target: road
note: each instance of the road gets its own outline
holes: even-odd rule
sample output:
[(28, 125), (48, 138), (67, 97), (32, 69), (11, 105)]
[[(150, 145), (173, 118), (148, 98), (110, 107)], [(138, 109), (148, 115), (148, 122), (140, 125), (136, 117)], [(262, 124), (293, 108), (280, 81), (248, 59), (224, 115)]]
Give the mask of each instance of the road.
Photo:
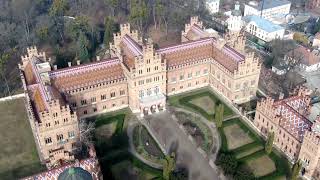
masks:
[(189, 171), (189, 179), (196, 180), (219, 180), (218, 174), (209, 164), (209, 159), (204, 157), (197, 149), (196, 145), (193, 144), (188, 137), (179, 127), (178, 123), (174, 120), (172, 118), (171, 114), (167, 111), (153, 115), (149, 116), (144, 119), (141, 119), (142, 122), (150, 127), (149, 129), (154, 135), (157, 139), (165, 148), (167, 152), (175, 151), (177, 158), (177, 167), (186, 167)]

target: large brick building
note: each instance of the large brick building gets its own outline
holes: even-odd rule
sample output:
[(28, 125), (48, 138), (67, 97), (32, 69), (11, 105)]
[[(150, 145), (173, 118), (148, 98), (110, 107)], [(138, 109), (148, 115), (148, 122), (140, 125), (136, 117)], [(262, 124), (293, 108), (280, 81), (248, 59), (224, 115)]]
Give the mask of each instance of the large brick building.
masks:
[(143, 41), (137, 31), (132, 30), (129, 24), (120, 25), (120, 32), (114, 35), (114, 42), (110, 44), (111, 59), (102, 59), (88, 64), (76, 65), (61, 69), (51, 68), (50, 61), (43, 53), (39, 53), (36, 48), (29, 48), (26, 56), (22, 57), (22, 64), (20, 65), (21, 75), (27, 100), (27, 107), (31, 124), (41, 159), (51, 165), (63, 160), (73, 160), (72, 151), (74, 144), (79, 138), (78, 121), (82, 118), (123, 108), (128, 107), (134, 112), (142, 116), (165, 109), (167, 96), (207, 86), (224, 96), (234, 103), (243, 103), (255, 97), (260, 73), (260, 64), (258, 58), (252, 53), (246, 55), (238, 52), (243, 52), (245, 40), (241, 33), (235, 33), (228, 35), (228, 41), (221, 38), (215, 38), (205, 31), (202, 24), (197, 17), (193, 17), (182, 33), (182, 43), (177, 45), (155, 49), (151, 40)]
[(309, 116), (311, 107), (310, 104), (310, 92), (305, 88), (301, 87), (296, 89), (290, 97), (284, 99), (281, 95), (277, 101), (269, 97), (258, 102), (254, 122), (255, 126), (265, 135), (271, 132), (275, 133), (274, 145), (287, 155), (293, 162), (299, 159), (303, 162), (303, 172), (306, 178), (311, 178), (320, 179), (320, 173), (319, 169), (320, 165), (319, 161), (320, 155), (320, 119), (319, 115), (315, 120), (310, 120)]

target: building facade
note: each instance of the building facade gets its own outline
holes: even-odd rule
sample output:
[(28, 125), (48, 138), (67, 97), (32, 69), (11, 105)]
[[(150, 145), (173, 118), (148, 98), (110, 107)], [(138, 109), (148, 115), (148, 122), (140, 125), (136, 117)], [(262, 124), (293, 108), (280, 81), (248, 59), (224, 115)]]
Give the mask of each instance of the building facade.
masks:
[(206, 3), (206, 7), (212, 15), (213, 14), (214, 14), (219, 12), (220, 0), (207, 0)]
[(30, 121), (42, 159), (53, 164), (57, 161), (72, 159), (72, 149), (76, 140), (79, 139), (78, 121), (87, 117), (128, 107), (135, 113), (143, 116), (166, 109), (166, 97), (175, 94), (207, 86), (211, 87), (234, 103), (241, 103), (246, 102), (255, 97), (261, 68), (259, 59), (252, 53), (246, 55), (235, 50), (243, 48), (245, 41), (241, 35), (231, 36), (228, 41), (221, 38), (210, 37), (210, 33), (206, 32), (197, 17), (192, 17), (182, 33), (182, 43), (177, 45), (155, 49), (151, 40), (143, 41), (137, 31), (132, 30), (129, 24), (121, 24), (119, 33), (114, 34), (114, 42), (110, 44), (111, 58), (99, 60), (86, 64), (72, 66), (69, 62), (69, 67), (61, 69), (51, 68), (49, 62), (44, 53), (38, 53), (36, 48), (28, 48), (28, 55), (22, 58), (22, 64), (20, 65), (21, 75), (27, 100)]
[(242, 13), (240, 9), (240, 3), (237, 1), (235, 4), (234, 10), (226, 12), (225, 15), (228, 16), (227, 20), (226, 20), (229, 32), (230, 31), (241, 31), (244, 25), (244, 23), (242, 19)]
[(246, 22), (246, 31), (256, 37), (264, 41), (268, 42), (274, 39), (283, 39), (285, 32), (285, 28), (279, 25), (277, 25), (268, 20), (255, 15), (252, 15), (244, 17), (244, 21)]
[(319, 169), (320, 145), (319, 147), (320, 139), (320, 117), (317, 117), (316, 120), (312, 121), (308, 119), (311, 107), (310, 104), (310, 91), (303, 87), (299, 87), (289, 97), (284, 99), (282, 95), (276, 100), (269, 97), (258, 102), (254, 122), (255, 126), (259, 129), (261, 133), (267, 136), (269, 132), (274, 132), (275, 137), (274, 140), (274, 145), (287, 155), (290, 160), (295, 161), (299, 159), (303, 162), (303, 171), (304, 176), (310, 179), (314, 178), (319, 179), (320, 178)]
[(245, 4), (244, 12), (244, 16), (254, 15), (259, 16), (268, 20), (271, 20), (271, 18), (277, 16), (281, 15), (285, 15), (289, 14), (291, 6), (291, 2), (287, 0), (265, 0), (258, 2), (252, 1), (247, 4)]

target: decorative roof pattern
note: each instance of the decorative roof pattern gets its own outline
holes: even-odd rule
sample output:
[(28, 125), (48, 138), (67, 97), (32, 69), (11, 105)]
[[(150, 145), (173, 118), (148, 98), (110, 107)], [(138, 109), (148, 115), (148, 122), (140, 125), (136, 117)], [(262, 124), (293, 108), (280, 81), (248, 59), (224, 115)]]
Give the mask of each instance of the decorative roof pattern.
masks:
[(280, 125), (283, 128), (294, 137), (299, 141), (302, 142), (303, 138), (305, 132), (311, 128), (312, 124), (309, 120), (300, 113), (299, 114), (300, 109), (307, 109), (307, 106), (303, 100), (302, 97), (298, 96), (293, 96), (293, 97), (275, 102), (274, 106), (276, 109), (277, 114), (281, 116)]
[(89, 158), (87, 159), (79, 161), (81, 162), (70, 164), (68, 164), (58, 168), (52, 169), (48, 171), (32, 176), (24, 178), (24, 180), (42, 180), (53, 179), (57, 179), (60, 174), (65, 170), (71, 167), (79, 167), (91, 173), (92, 177), (94, 177), (96, 180), (98, 177), (98, 172), (95, 172), (97, 161), (95, 158)]
[(230, 47), (225, 44), (220, 51), (218, 48), (217, 39), (209, 37), (211, 38), (205, 38), (198, 40), (194, 41), (190, 41), (174, 46), (164, 48), (157, 50), (157, 54), (158, 53), (164, 56), (167, 61), (167, 66), (172, 66), (181, 64), (200, 59), (208, 58), (212, 58), (214, 59), (230, 71), (232, 72), (237, 69), (237, 64), (245, 60), (245, 56), (239, 53)]
[(55, 87), (61, 91), (68, 90), (72, 90), (98, 84), (98, 83), (109, 82), (111, 81), (125, 78), (121, 64), (119, 59), (110, 59), (88, 64), (81, 65), (68, 68), (51, 72), (49, 75), (52, 83)]

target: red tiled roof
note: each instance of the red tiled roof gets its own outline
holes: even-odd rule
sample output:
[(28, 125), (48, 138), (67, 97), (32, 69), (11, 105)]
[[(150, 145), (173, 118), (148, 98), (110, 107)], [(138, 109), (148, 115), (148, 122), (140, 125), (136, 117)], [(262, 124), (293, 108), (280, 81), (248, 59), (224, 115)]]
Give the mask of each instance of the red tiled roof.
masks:
[(214, 38), (205, 38), (194, 41), (189, 41), (178, 45), (162, 48), (156, 51), (160, 54), (167, 60), (167, 66), (172, 66), (181, 64), (192, 61), (196, 61), (200, 59), (207, 58), (211, 57), (231, 72), (235, 71), (238, 67), (238, 62), (244, 61), (245, 57), (230, 47), (226, 45), (223, 46), (222, 49), (218, 49), (216, 44), (217, 40)]
[(113, 58), (115, 59), (109, 59), (96, 62), (88, 64), (78, 66), (74, 66), (64, 69), (54, 71), (50, 72), (50, 77), (52, 84), (58, 89), (62, 91), (65, 90), (71, 90), (75, 89), (79, 87), (83, 87), (97, 84), (103, 82), (108, 82), (124, 78), (123, 70), (119, 59)]

